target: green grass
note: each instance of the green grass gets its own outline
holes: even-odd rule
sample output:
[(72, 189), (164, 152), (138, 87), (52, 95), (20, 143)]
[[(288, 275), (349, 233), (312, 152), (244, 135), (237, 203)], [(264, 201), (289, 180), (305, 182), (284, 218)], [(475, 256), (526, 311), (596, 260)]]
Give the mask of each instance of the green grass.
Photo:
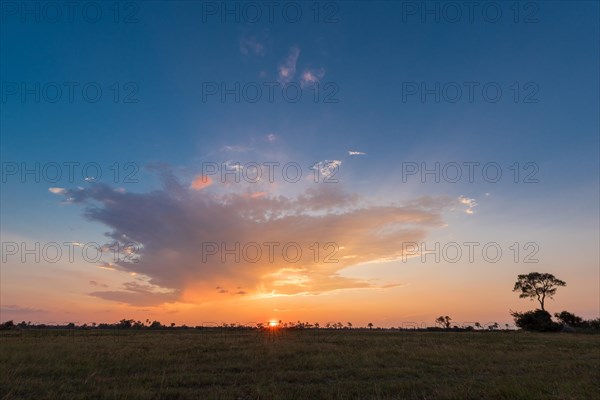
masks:
[(180, 331), (60, 331), (56, 332), (12, 331), (0, 333), (0, 399), (188, 399), (257, 399), (494, 399), (600, 399), (600, 335), (511, 332), (407, 332), (354, 330), (285, 332), (272, 337), (260, 332), (202, 331)]

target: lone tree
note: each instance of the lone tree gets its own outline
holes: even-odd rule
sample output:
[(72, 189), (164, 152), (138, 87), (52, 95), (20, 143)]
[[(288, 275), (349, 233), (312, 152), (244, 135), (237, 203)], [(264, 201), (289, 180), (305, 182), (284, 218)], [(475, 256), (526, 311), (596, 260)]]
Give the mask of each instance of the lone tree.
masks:
[(513, 291), (520, 292), (519, 298), (529, 298), (533, 301), (535, 298), (540, 304), (541, 310), (545, 311), (544, 305), (546, 298), (552, 298), (559, 286), (566, 286), (565, 282), (548, 273), (532, 272), (528, 274), (518, 275), (518, 279), (514, 286)]
[(440, 325), (446, 329), (449, 329), (451, 325), (451, 321), (452, 319), (448, 316), (441, 316), (437, 318), (435, 322)]

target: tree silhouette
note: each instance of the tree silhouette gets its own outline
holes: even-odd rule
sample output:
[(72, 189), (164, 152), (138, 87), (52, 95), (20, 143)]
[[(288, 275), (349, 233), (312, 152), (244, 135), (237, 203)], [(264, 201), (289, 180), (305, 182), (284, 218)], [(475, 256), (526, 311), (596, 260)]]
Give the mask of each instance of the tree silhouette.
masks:
[(367, 325), (370, 330), (372, 329), (374, 325), (372, 324), (374, 323), (368, 323), (368, 325)]
[(565, 311), (560, 312), (562, 313), (555, 313), (554, 316), (563, 324), (565, 324), (572, 327), (581, 327), (585, 325), (585, 321), (580, 317), (572, 313)]
[(529, 298), (533, 301), (535, 298), (540, 304), (541, 310), (545, 311), (544, 305), (546, 298), (552, 298), (559, 286), (567, 286), (565, 282), (548, 273), (532, 272), (528, 274), (518, 275), (518, 279), (514, 286), (513, 291), (520, 292), (519, 298)]
[(129, 320), (123, 319), (117, 324), (117, 327), (123, 329), (127, 329), (131, 328), (134, 321), (133, 320)]
[(153, 329), (157, 329), (162, 328), (162, 324), (158, 321), (154, 320), (150, 325), (149, 323), (149, 328)]
[(5, 330), (12, 329), (15, 325), (13, 321), (14, 320), (9, 320), (1, 324), (0, 325), (0, 330)]
[(516, 326), (525, 330), (534, 331), (555, 331), (560, 329), (560, 324), (554, 322), (548, 312), (544, 310), (536, 309), (537, 310), (524, 312), (511, 312)]
[(451, 322), (451, 318), (448, 316), (441, 316), (437, 318), (435, 322), (443, 326), (444, 328), (449, 329), (451, 325), (450, 320)]

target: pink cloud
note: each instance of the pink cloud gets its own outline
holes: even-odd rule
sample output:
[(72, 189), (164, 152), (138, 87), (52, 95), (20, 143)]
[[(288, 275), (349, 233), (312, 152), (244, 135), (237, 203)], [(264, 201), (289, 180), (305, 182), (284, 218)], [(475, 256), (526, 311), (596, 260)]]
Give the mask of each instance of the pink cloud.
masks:
[(213, 182), (212, 178), (208, 176), (198, 175), (192, 182), (190, 188), (194, 190), (199, 191), (211, 185)]
[(283, 63), (279, 66), (278, 70), (279, 74), (279, 83), (285, 84), (289, 82), (293, 79), (296, 72), (296, 66), (298, 58), (300, 54), (300, 49), (297, 47), (292, 47), (288, 56)]
[(262, 191), (260, 192), (254, 192), (247, 194), (245, 194), (242, 196), (254, 199), (264, 197), (267, 195), (267, 192)]

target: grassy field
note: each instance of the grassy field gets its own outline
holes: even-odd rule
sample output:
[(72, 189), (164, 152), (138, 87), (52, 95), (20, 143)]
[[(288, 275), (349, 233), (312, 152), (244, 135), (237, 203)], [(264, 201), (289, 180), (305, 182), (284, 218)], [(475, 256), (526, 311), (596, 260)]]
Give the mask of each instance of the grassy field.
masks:
[(0, 333), (0, 399), (188, 399), (257, 399), (495, 399), (600, 399), (600, 335), (552, 334), (516, 332), (405, 332), (356, 330), (283, 332), (272, 335), (255, 331), (191, 331), (62, 331), (56, 332), (10, 331)]

